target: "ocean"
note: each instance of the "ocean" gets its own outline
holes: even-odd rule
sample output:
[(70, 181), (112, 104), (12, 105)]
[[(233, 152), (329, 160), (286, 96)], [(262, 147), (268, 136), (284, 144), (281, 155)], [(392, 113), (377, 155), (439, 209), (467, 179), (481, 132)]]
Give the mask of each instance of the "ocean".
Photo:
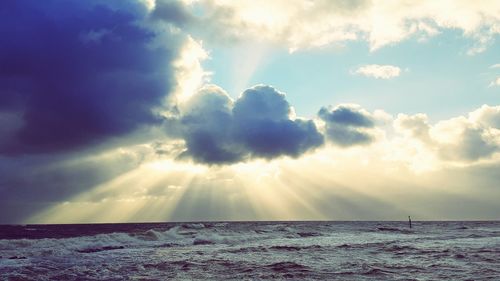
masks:
[(335, 222), (321, 221), (317, 222), (218, 222), (170, 223), (90, 224), (58, 225), (0, 225), (0, 279), (7, 280), (234, 280), (282, 279), (301, 280), (500, 280), (500, 221), (462, 222), (413, 222), (413, 228), (409, 228), (406, 222)]

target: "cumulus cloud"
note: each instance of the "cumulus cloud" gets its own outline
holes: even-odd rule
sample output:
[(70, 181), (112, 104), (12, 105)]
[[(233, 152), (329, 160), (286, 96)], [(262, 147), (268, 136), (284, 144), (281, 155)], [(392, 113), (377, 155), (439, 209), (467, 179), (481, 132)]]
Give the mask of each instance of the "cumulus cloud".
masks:
[(326, 135), (328, 140), (339, 146), (346, 147), (357, 145), (364, 145), (369, 144), (374, 141), (375, 138), (370, 129), (375, 128), (375, 120), (374, 116), (357, 105), (347, 104), (343, 104), (335, 107), (322, 107), (318, 113), (319, 118), (325, 122)]
[(323, 144), (323, 137), (318, 131), (312, 120), (293, 119), (291, 115), (292, 110), (284, 95), (272, 87), (260, 85), (248, 89), (234, 102), (222, 88), (213, 85), (204, 87), (183, 106), (181, 120), (183, 135), (187, 149), (182, 156), (189, 156), (199, 162), (215, 164), (235, 162), (250, 158), (264, 158), (269, 159), (286, 155), (296, 157)]
[(490, 88), (492, 86), (500, 86), (500, 77), (499, 77), (495, 79), (489, 84)]
[(421, 113), (419, 114), (411, 115), (411, 116), (404, 114), (399, 114), (394, 122), (394, 125), (397, 131), (401, 132), (407, 135), (407, 136), (422, 140), (425, 142), (430, 142), (430, 137), (429, 132), (431, 127), (428, 121), (427, 115)]
[(411, 37), (426, 38), (437, 34), (446, 29), (460, 30), (464, 36), (470, 38), (474, 41), (468, 53), (475, 54), (484, 51), (500, 32), (500, 3), (496, 1), (435, 1), (431, 0), (421, 1), (374, 1), (368, 0), (346, 1), (340, 0), (336, 1), (324, 0), (315, 1), (287, 0), (268, 1), (262, 0), (235, 1), (227, 0), (202, 0), (200, 1), (190, 1), (192, 7), (199, 14), (198, 19), (205, 31), (212, 37), (221, 37), (238, 38), (251, 36), (285, 43), (291, 50), (328, 45), (332, 43), (340, 43), (355, 40), (363, 40), (369, 43), (371, 50), (375, 50), (384, 46), (400, 42)]
[(181, 119), (183, 135), (187, 148), (186, 154), (189, 154), (195, 161), (210, 163), (225, 163), (239, 161), (242, 157), (241, 152), (234, 145), (231, 134), (232, 116), (232, 101), (228, 95), (220, 88), (215, 86), (207, 86), (202, 89), (194, 96), (190, 99), (188, 104), (184, 110), (184, 114)]
[(478, 109), (472, 112), (468, 115), (471, 122), (477, 123), (482, 126), (487, 128), (489, 127), (495, 129), (500, 129), (500, 106), (493, 106), (483, 105)]
[(480, 108), (470, 113), (468, 117), (462, 116), (440, 121), (434, 125), (429, 124), (426, 114), (419, 114), (411, 116), (400, 114), (394, 122), (396, 130), (422, 142), (430, 150), (435, 152), (437, 156), (446, 161), (455, 161), (467, 163), (490, 158), (496, 153), (500, 151), (500, 106), (489, 106), (485, 105)]
[(353, 72), (355, 74), (362, 75), (379, 79), (389, 79), (394, 78), (399, 76), (401, 72), (401, 70), (399, 67), (390, 65), (384, 65), (373, 64), (369, 65), (365, 65), (358, 68), (358, 69)]
[(489, 135), (489, 128), (485, 128), (465, 118), (459, 117), (448, 120), (439, 122), (432, 128), (430, 132), (437, 146), (440, 156), (447, 160), (454, 160), (473, 161), (489, 157), (500, 148), (498, 141), (495, 140), (495, 136)]
[[(180, 35), (150, 23), (147, 8), (139, 1), (38, 1), (34, 0), (20, 1), (6, 0), (0, 6), (1, 21), (0, 32), (5, 39), (0, 46), (0, 114), (5, 117), (0, 119), (0, 127), (10, 127), (0, 131), (0, 153), (7, 154), (59, 152), (72, 150), (98, 143), (111, 137), (124, 135), (144, 125), (159, 124), (161, 118), (155, 112), (172, 90), (174, 73), (172, 62), (177, 56), (184, 38)], [(164, 17), (178, 24), (184, 19), (176, 14), (176, 7), (165, 7), (160, 11)], [(10, 121), (16, 116), (22, 116), (16, 126), (5, 124), (7, 109)]]

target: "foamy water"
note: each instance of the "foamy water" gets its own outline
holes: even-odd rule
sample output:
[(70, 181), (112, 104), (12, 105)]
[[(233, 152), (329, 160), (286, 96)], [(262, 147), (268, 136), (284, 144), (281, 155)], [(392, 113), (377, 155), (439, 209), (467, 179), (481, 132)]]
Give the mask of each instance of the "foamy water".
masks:
[(414, 222), (412, 230), (403, 222), (240, 222), (230, 223), (71, 225), (37, 226), (0, 226), (0, 275), (2, 279), (27, 280), (154, 280), (177, 279), (285, 279), (358, 280), (500, 280), (500, 222)]

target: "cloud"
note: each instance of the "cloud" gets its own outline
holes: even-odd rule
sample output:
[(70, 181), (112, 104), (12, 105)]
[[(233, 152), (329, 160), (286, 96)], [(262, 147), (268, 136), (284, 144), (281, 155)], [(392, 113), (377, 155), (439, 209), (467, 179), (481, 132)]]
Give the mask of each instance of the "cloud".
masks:
[(156, 131), (167, 123), (161, 114), (171, 105), (166, 104), (178, 86), (179, 69), (187, 69), (186, 64), (180, 63), (186, 48), (192, 40), (172, 25), (180, 25), (183, 19), (176, 14), (177, 8), (172, 7), (172, 13), (168, 14), (169, 7), (163, 7), (163, 18), (169, 21), (169, 26), (152, 20), (150, 12), (143, 2), (134, 0), (112, 1), (95, 0), (83, 1), (32, 0), (20, 1), (7, 0), (0, 3), (0, 33), (3, 38), (0, 47), (0, 221), (19, 222), (26, 216), (57, 202), (61, 202), (138, 167), (146, 155), (168, 155), (167, 145), (144, 151), (141, 146), (129, 148), (138, 143), (147, 143), (164, 136)]
[(487, 158), (491, 156), (500, 149), (498, 136), (489, 135), (489, 128), (484, 128), (464, 118), (459, 117), (448, 120), (439, 122), (432, 128), (430, 132), (436, 142), (436, 144), (440, 156), (446, 160), (475, 161), (483, 158)]
[[(10, 122), (0, 117), (0, 127), (9, 126), (8, 132), (0, 130), (0, 154), (24, 154), (69, 151), (97, 144), (112, 137), (125, 135), (145, 125), (158, 124), (162, 121), (156, 111), (174, 87), (174, 68), (171, 64), (176, 58), (184, 40), (183, 36), (151, 23), (146, 7), (138, 1), (38, 1), (34, 0), (20, 1), (3, 1), (0, 10), (2, 21), (0, 32), (5, 39), (0, 46), (0, 113), (12, 120), (13, 116), (22, 116), (21, 120), (16, 119), (15, 126), (3, 124)], [(161, 10), (163, 17), (178, 23), (184, 20), (174, 11), (168, 12), (169, 6)]]
[(495, 69), (496, 68), (500, 68), (500, 64), (494, 64), (492, 65), (488, 68)]
[(500, 86), (500, 77), (498, 77), (492, 81), (489, 85), (490, 87), (495, 86)]
[(356, 74), (363, 75), (367, 77), (371, 77), (379, 79), (389, 79), (394, 78), (399, 76), (401, 72), (401, 70), (399, 67), (390, 65), (384, 65), (373, 64), (369, 65), (365, 65), (360, 67), (355, 71), (352, 73)]
[(335, 107), (322, 107), (318, 113), (319, 118), (325, 122), (326, 133), (328, 140), (339, 146), (345, 147), (370, 144), (375, 138), (373, 134), (370, 130), (375, 127), (375, 118), (368, 112), (357, 105), (347, 104), (343, 104)]
[(195, 161), (207, 163), (229, 163), (241, 160), (243, 156), (239, 148), (235, 147), (232, 135), (231, 128), (233, 119), (232, 114), (232, 101), (228, 95), (220, 88), (215, 86), (206, 86), (190, 99), (187, 105), (184, 109), (184, 114), (181, 120), (183, 135), (187, 149), (186, 154), (192, 157)]
[(430, 142), (430, 137), (429, 133), (431, 125), (428, 123), (428, 119), (427, 115), (421, 113), (419, 114), (411, 115), (411, 116), (404, 114), (399, 114), (394, 122), (394, 125), (397, 131), (401, 132), (409, 136), (423, 141), (427, 143)]
[(189, 6), (198, 15), (199, 27), (207, 33), (207, 38), (239, 38), (252, 37), (285, 43), (291, 50), (323, 46), (334, 43), (341, 43), (355, 40), (368, 42), (372, 51), (387, 45), (394, 44), (410, 38), (420, 39), (434, 36), (447, 29), (454, 29), (462, 32), (464, 36), (474, 41), (468, 53), (472, 55), (484, 51), (500, 32), (500, 4), (496, 1), (435, 1), (431, 0), (419, 1), (374, 1), (368, 0), (346, 1), (340, 0), (336, 1), (322, 0), (317, 1), (285, 0), (270, 1), (260, 0), (237, 1), (223, 0), (216, 1), (204, 0), (192, 2)]
[(478, 124), (483, 127), (487, 128), (500, 129), (500, 106), (493, 106), (483, 105), (478, 109), (469, 113), (469, 119), (473, 122)]
[[(188, 58), (186, 53), (196, 47), (196, 42), (173, 26), (182, 24), (183, 18), (176, 14), (178, 7), (163, 7), (162, 14), (168, 24), (155, 22), (143, 1), (134, 0), (112, 1), (93, 0), (85, 1), (28, 0), (24, 1), (7, 0), (0, 3), (0, 33), (4, 38), (0, 47), (0, 221), (19, 222), (26, 216), (57, 202), (61, 202), (77, 194), (82, 193), (140, 166), (144, 157), (172, 157), (178, 154), (179, 146), (163, 145), (158, 139), (169, 141), (176, 128), (165, 117), (165, 111), (172, 109), (171, 96), (185, 90), (179, 88), (179, 82), (185, 85), (191, 71), (197, 67), (194, 61), (204, 57), (198, 52), (194, 58)], [(165, 133), (159, 130), (167, 127), (172, 130)], [(148, 143), (153, 143), (155, 147), (144, 149)]]
[(451, 161), (464, 163), (468, 163), (490, 158), (496, 153), (500, 151), (500, 106), (491, 106), (483, 105), (482, 107), (470, 113), (468, 117), (462, 116), (440, 121), (433, 125), (429, 124), (426, 114), (419, 114), (411, 116), (400, 114), (394, 122), (396, 130), (412, 138), (420, 141), (431, 151), (444, 161)]
[(296, 157), (323, 144), (323, 137), (318, 131), (312, 120), (295, 119), (291, 117), (292, 110), (284, 94), (269, 86), (259, 85), (246, 90), (235, 102), (221, 88), (212, 85), (204, 87), (183, 106), (181, 120), (183, 135), (187, 149), (183, 156), (189, 156), (199, 162), (213, 164), (232, 163), (250, 158), (261, 158), (270, 159), (282, 156), (289, 156)]
[(292, 111), (291, 107), (285, 98), (284, 94), (269, 86), (259, 85), (244, 91), (240, 98), (236, 101), (233, 110), (235, 125), (238, 128), (235, 134), (236, 139), (240, 140), (251, 150), (253, 155), (266, 158), (273, 158), (282, 155), (298, 156), (310, 149), (317, 147), (323, 143), (323, 137), (317, 130), (315, 124), (310, 120), (296, 119), (292, 119)]
[(173, 24), (177, 26), (183, 26), (194, 20), (194, 17), (183, 3), (182, 1), (160, 0), (155, 0), (151, 15), (156, 19), (161, 19)]

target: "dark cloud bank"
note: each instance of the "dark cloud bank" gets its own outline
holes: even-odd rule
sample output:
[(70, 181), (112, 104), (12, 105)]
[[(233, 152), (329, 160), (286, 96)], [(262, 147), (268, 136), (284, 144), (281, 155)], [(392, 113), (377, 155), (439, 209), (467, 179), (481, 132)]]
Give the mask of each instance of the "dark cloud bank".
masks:
[[(175, 85), (172, 62), (177, 56), (184, 37), (170, 34), (156, 25), (158, 19), (181, 26), (191, 18), (181, 6), (169, 1), (160, 1), (155, 11), (149, 14), (143, 5), (135, 1), (61, 1), (55, 0), (41, 1), (33, 0), (17, 1), (5, 0), (0, 5), (1, 26), (0, 32), (5, 39), (0, 46), (0, 126), (0, 155), (25, 155), (72, 152), (98, 144), (112, 137), (122, 137), (142, 126), (158, 125), (164, 120), (155, 112)], [(206, 112), (189, 112), (182, 120), (189, 154), (201, 162), (220, 163), (239, 161), (248, 157), (272, 158), (282, 155), (296, 156), (323, 143), (322, 138), (311, 121), (291, 120), (288, 116), (290, 107), (284, 97), (272, 88), (261, 87), (249, 90), (233, 105), (225, 111), (217, 104), (198, 105)], [(222, 98), (221, 103), (231, 102)]]
[[(129, 159), (118, 158), (110, 161), (86, 160), (76, 165), (64, 164), (84, 157), (95, 147), (109, 141), (120, 144), (131, 133), (142, 127), (161, 125), (162, 119), (155, 111), (163, 102), (175, 85), (173, 64), (185, 39), (185, 35), (172, 33), (152, 20), (144, 5), (138, 1), (126, 0), (70, 0), (66, 1), (52, 0), (0, 0), (0, 33), (2, 40), (0, 47), (0, 222), (18, 222), (37, 210), (69, 197), (135, 167), (137, 163)], [(176, 24), (183, 18), (168, 17), (177, 14), (168, 12), (169, 7), (163, 7), (164, 21)], [(175, 4), (169, 9), (176, 10)]]
[[(22, 116), (17, 130), (11, 130), (9, 137), (0, 138), (0, 153), (9, 154), (43, 153), (73, 150), (86, 145), (97, 143), (109, 137), (120, 136), (135, 129), (141, 125), (157, 123), (161, 119), (151, 111), (155, 106), (159, 106), (172, 87), (173, 68), (170, 62), (176, 57), (180, 39), (164, 32), (159, 37), (159, 31), (147, 26), (147, 12), (144, 6), (136, 1), (71, 1), (5, 0), (0, 3), (0, 33), (3, 39), (0, 45), (0, 111), (18, 112), (18, 116), (11, 113), (11, 118)], [(1, 122), (15, 122), (5, 117)]]

